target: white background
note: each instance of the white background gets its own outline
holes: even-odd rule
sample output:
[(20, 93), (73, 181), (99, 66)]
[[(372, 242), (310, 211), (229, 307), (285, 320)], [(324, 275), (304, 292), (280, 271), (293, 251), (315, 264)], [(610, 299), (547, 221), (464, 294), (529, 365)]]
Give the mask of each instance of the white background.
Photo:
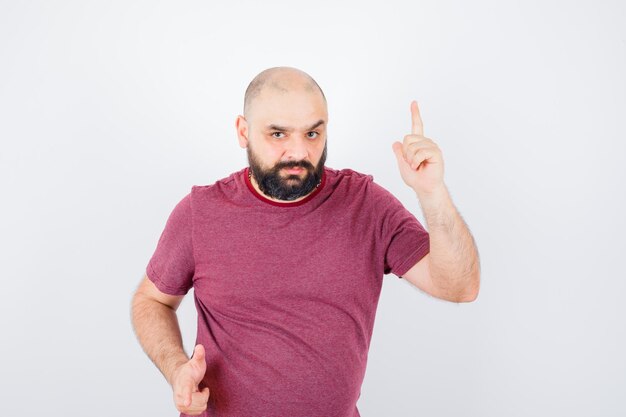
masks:
[[(626, 64), (626, 6), (620, 1), (386, 1), (376, 5), (361, 2), (195, 1), (0, 1), (0, 309), (0, 415), (107, 416), (176, 416), (169, 386), (138, 345), (130, 325), (130, 301), (173, 206), (195, 185), (209, 184), (246, 165), (245, 151), (237, 146), (234, 124), (247, 84), (261, 69), (281, 65), (298, 67), (316, 78), (329, 100), (328, 166), (370, 173), (423, 222), (417, 199), (400, 177), (390, 144), (410, 132), (410, 100), (419, 101), (426, 134), (441, 147), (445, 162), (445, 179), (454, 201), (476, 239), (482, 263), (481, 292), (475, 303), (455, 304), (433, 299), (392, 274), (385, 276), (359, 407), (362, 416), (622, 416), (626, 414), (626, 324), (624, 255)], [(195, 338), (195, 307), (188, 296), (178, 312), (188, 353)]]

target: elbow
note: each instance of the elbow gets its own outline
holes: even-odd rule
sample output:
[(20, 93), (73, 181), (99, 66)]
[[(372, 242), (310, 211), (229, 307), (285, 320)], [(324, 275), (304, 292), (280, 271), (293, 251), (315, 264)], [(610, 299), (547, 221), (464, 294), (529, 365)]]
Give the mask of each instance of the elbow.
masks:
[(464, 303), (470, 303), (474, 301), (478, 298), (478, 294), (480, 290), (480, 273), (475, 273), (472, 277), (468, 285), (467, 285), (459, 302)]
[(479, 293), (480, 283), (480, 277), (479, 273), (475, 273), (460, 292), (454, 298), (453, 302), (461, 303), (465, 303), (474, 302), (477, 298)]
[(477, 299), (478, 295), (478, 291), (475, 291), (470, 293), (466, 293), (456, 299), (455, 302), (460, 303), (468, 303), (473, 302)]

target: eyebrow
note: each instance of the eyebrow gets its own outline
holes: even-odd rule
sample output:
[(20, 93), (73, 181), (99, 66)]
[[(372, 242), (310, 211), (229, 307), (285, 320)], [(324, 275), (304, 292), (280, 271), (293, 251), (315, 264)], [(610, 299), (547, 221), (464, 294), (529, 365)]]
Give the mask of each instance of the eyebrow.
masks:
[[(286, 127), (281, 126), (274, 124), (272, 124), (268, 126), (268, 130), (286, 131), (290, 131), (294, 129)], [(324, 120), (319, 120), (307, 129), (306, 130), (308, 131), (314, 129), (319, 126), (325, 124)]]

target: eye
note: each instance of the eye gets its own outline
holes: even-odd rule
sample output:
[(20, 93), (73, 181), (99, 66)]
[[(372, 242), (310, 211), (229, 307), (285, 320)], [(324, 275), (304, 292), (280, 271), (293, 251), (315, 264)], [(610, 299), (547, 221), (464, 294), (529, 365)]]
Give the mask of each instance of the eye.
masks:
[(270, 134), (272, 135), (271, 136), (275, 138), (282, 138), (274, 135), (284, 135), (284, 133), (282, 132), (274, 132)]
[[(307, 133), (309, 134), (307, 134), (309, 138), (314, 138), (320, 135), (318, 134), (320, 133), (313, 131), (309, 132)], [(311, 134), (314, 134), (314, 136), (311, 136)]]

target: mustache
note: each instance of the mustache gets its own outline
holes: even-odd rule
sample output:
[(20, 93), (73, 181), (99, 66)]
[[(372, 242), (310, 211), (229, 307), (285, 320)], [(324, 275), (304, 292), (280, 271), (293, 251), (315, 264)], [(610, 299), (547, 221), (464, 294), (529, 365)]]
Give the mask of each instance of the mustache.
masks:
[(275, 165), (275, 170), (279, 170), (285, 168), (303, 168), (309, 170), (309, 171), (314, 169), (314, 167), (310, 162), (306, 161), (289, 161), (287, 162), (279, 163)]

